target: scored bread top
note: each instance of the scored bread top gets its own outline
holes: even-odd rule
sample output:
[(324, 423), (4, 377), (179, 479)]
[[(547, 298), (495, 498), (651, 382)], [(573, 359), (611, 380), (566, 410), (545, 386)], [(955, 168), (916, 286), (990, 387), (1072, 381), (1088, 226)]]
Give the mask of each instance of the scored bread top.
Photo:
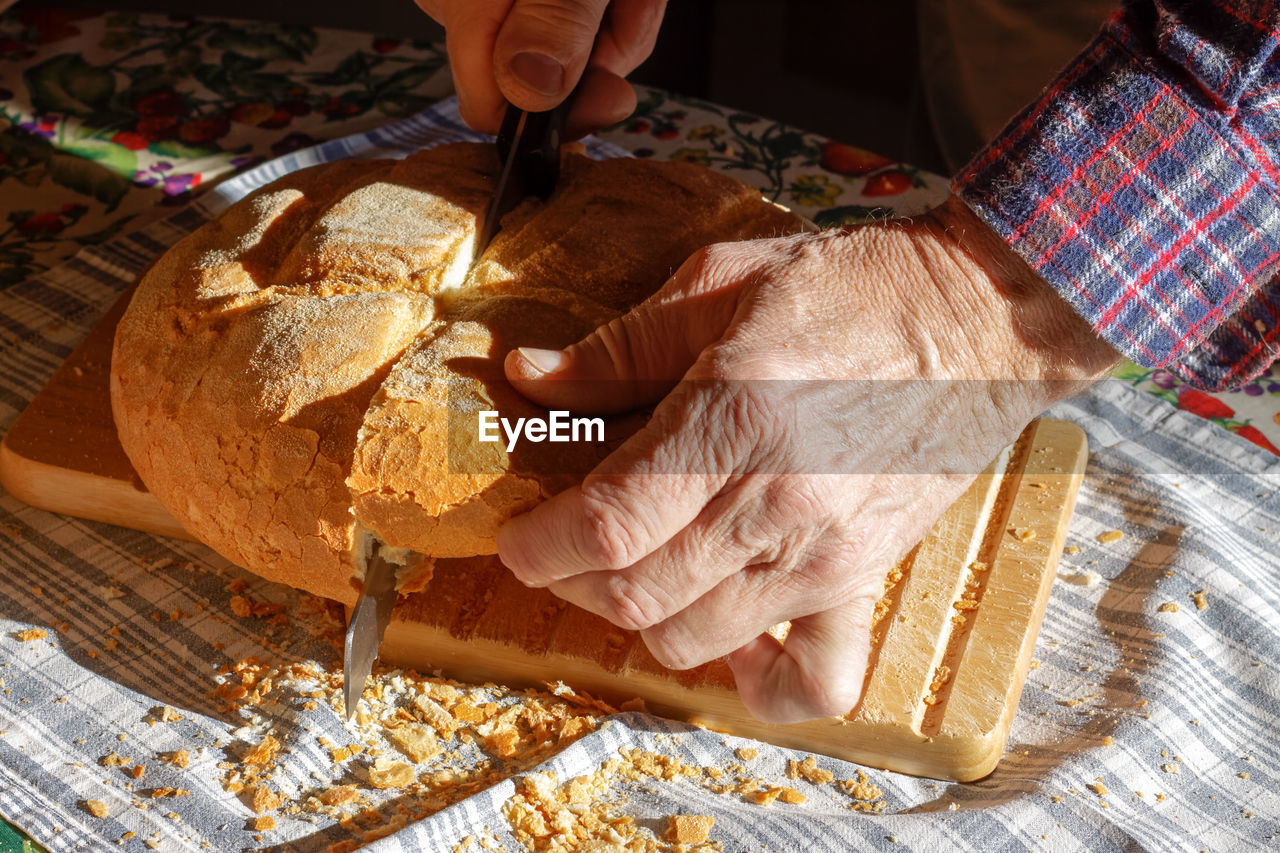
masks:
[[(500, 443), (478, 442), (476, 413), (490, 408), (509, 418), (546, 414), (514, 392), (502, 375), (503, 358), (515, 346), (564, 347), (653, 293), (696, 248), (709, 243), (794, 232), (802, 222), (732, 179), (692, 165), (567, 156), (560, 185), (547, 202), (528, 201), (510, 213), (485, 254), (472, 265), (477, 227), (491, 195), (498, 166), (490, 145), (458, 144), (422, 151), (402, 161), (346, 160), (295, 172), (245, 198), (177, 244), (145, 274), (117, 331), (111, 374), (112, 405), (121, 442), (146, 486), (192, 534), (254, 573), (335, 599), (351, 602), (371, 538), (433, 558), (492, 554), (501, 522), (579, 480), (645, 419), (639, 415), (609, 419), (605, 443), (521, 444), (508, 454)], [(401, 575), (402, 586), (420, 586), (429, 576), (430, 561)]]

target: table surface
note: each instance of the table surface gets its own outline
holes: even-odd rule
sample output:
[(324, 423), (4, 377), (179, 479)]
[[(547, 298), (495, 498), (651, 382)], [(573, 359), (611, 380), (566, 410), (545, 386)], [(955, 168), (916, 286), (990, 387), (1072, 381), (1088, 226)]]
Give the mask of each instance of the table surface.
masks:
[[(323, 141), (362, 132), (421, 111), (451, 93), (445, 55), (439, 46), (349, 32), (158, 15), (69, 13), (26, 2), (0, 16), (0, 288), (21, 296), (8, 304), (24, 307), (23, 288), (67, 262), (83, 248), (100, 245), (169, 216), (218, 182), (267, 160)], [(768, 196), (825, 225), (920, 213), (947, 193), (946, 179), (845, 144), (837, 143), (751, 115), (653, 90), (643, 90), (635, 116), (599, 136), (637, 156), (702, 163), (757, 186)], [(1210, 395), (1182, 385), (1170, 374), (1126, 364), (1116, 379), (1217, 425), (1197, 435), (1238, 452), (1229, 431), (1280, 454), (1280, 370), (1276, 369), (1238, 390)], [(39, 344), (52, 351), (67, 351), (83, 331), (82, 318), (44, 304), (18, 319), (0, 316), (0, 347), (30, 344), (31, 317), (48, 316)], [(7, 426), (20, 409), (24, 391), (0, 388), (0, 430)], [(1265, 455), (1241, 455), (1242, 474), (1275, 477)], [(0, 830), (0, 851), (15, 843)]]

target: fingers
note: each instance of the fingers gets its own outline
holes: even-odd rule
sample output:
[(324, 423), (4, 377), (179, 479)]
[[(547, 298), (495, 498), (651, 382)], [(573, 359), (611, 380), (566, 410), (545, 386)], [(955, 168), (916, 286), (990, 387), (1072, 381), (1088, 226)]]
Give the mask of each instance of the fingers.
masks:
[(419, 4), (434, 18), (445, 26), (447, 49), (461, 116), (467, 124), (481, 132), (496, 133), (500, 126), (506, 101), (494, 76), (494, 48), (500, 29), (515, 0), (419, 0)]
[(602, 67), (588, 66), (583, 73), (565, 124), (565, 138), (576, 139), (625, 119), (635, 110), (637, 101), (634, 89), (622, 76)]
[(737, 307), (737, 272), (732, 261), (722, 262), (719, 258), (728, 253), (703, 250), (691, 257), (659, 291), (626, 314), (595, 330), (581, 341), (561, 351), (524, 348), (509, 352), (505, 364), (507, 378), (522, 395), (544, 407), (603, 414), (632, 410), (656, 402), (680, 379), (706, 349), (723, 336)]
[(609, 0), (515, 0), (500, 29), (493, 49), (493, 73), (499, 87), (513, 105), (525, 110), (542, 111), (555, 107), (574, 89), (586, 67)]
[(870, 621), (875, 602), (875, 597), (860, 597), (840, 606), (792, 621), (784, 643), (765, 632), (728, 656), (727, 661), (734, 674), (739, 694), (750, 713), (762, 721), (781, 724), (798, 722), (819, 717), (843, 715), (855, 707), (863, 692), (870, 649)]
[[(760, 542), (758, 516), (745, 514), (734, 508), (754, 503), (751, 486), (740, 482), (727, 493), (713, 499), (692, 523), (655, 551), (623, 570), (588, 572), (551, 583), (550, 588), (557, 596), (605, 618), (628, 631), (646, 629), (681, 611), (736, 571), (766, 559), (765, 548), (772, 554), (777, 547)], [(726, 519), (733, 520), (726, 528)]]
[(567, 121), (566, 134), (572, 139), (621, 120), (635, 110), (635, 93), (624, 78), (652, 52), (665, 8), (665, 0), (425, 0), (416, 0), (418, 5), (446, 28), (446, 43), (463, 120), (479, 131), (497, 133), (507, 103), (536, 112), (553, 108), (578, 87), (578, 92)]
[(505, 523), (496, 540), (500, 558), (523, 583), (539, 587), (584, 572), (619, 571), (648, 556), (690, 524), (723, 487), (736, 463), (734, 455), (740, 448), (707, 442), (703, 431), (687, 429), (689, 419), (701, 416), (696, 391), (681, 386), (662, 402), (647, 425), (612, 454), (578, 487), (572, 487)]
[(591, 64), (608, 70), (620, 76), (624, 77), (641, 64), (651, 53), (656, 42), (666, 5), (666, 0), (613, 0), (606, 13), (604, 25), (599, 34), (592, 57)]

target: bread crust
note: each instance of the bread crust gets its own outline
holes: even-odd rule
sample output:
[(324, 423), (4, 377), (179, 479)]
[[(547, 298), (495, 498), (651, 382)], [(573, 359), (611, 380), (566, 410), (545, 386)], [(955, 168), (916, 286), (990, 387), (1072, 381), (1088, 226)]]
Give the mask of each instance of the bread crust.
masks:
[[(347, 160), (298, 171), (242, 200), (175, 246), (145, 275), (117, 330), (111, 374), (112, 405), (121, 442), (144, 483), (189, 531), (229, 559), (263, 576), (339, 600), (353, 602), (368, 537), (434, 557), (461, 558), (494, 553), (496, 532), (504, 521), (579, 480), (645, 420), (643, 414), (610, 419), (604, 443), (524, 444), (511, 451), (476, 439), (476, 412), (492, 408), (513, 419), (547, 414), (518, 395), (503, 378), (502, 359), (514, 346), (564, 347), (653, 293), (692, 251), (707, 243), (793, 232), (802, 223), (733, 179), (687, 164), (566, 159), (561, 185), (547, 202), (527, 202), (511, 213), (482, 259), (471, 265), (475, 234), (498, 166), (490, 145), (459, 144), (422, 151), (402, 161)], [(429, 576), (430, 560), (400, 578), (406, 588), (420, 587)]]

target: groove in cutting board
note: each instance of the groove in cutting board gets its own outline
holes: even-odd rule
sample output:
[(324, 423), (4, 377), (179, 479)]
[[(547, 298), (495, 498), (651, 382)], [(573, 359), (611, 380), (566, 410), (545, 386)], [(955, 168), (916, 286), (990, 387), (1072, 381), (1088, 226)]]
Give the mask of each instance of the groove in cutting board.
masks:
[[(1039, 420), (996, 460), (887, 579), (863, 701), (846, 716), (786, 726), (763, 724), (750, 716), (735, 693), (731, 671), (719, 660), (682, 673), (663, 669), (635, 634), (559, 600), (545, 590), (527, 590), (493, 557), (438, 561), (429, 591), (401, 598), (380, 654), (384, 661), (425, 670), (439, 669), (463, 680), (535, 685), (558, 680), (617, 702), (639, 696), (657, 713), (698, 722), (716, 729), (907, 773), (964, 781), (986, 776), (999, 759), (1027, 672), (1088, 451), (1080, 429), (1060, 421)], [(0, 484), (14, 496), (38, 507), (169, 536), (191, 538), (142, 486), (119, 445), (109, 407), (107, 371), (114, 328), (128, 297), (125, 293), (12, 426), (0, 446)]]

